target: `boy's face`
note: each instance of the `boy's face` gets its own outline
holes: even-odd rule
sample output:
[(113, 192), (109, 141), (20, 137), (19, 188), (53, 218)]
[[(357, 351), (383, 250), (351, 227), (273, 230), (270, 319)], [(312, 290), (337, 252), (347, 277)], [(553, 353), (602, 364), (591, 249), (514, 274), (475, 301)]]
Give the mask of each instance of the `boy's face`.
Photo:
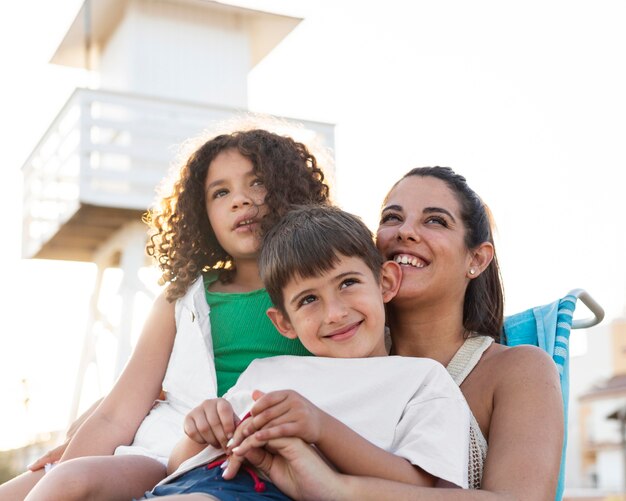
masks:
[(364, 261), (357, 257), (347, 257), (339, 255), (339, 262), (334, 268), (316, 277), (307, 278), (293, 277), (283, 290), (284, 306), (287, 316), (275, 308), (268, 309), (268, 315), (280, 332), (288, 338), (298, 338), (309, 351), (317, 356), (347, 358), (382, 356), (387, 354), (384, 345), (384, 334), (385, 318), (384, 303), (392, 299), (398, 288), (401, 274), (399, 266), (394, 262), (386, 262), (383, 266), (379, 283)]

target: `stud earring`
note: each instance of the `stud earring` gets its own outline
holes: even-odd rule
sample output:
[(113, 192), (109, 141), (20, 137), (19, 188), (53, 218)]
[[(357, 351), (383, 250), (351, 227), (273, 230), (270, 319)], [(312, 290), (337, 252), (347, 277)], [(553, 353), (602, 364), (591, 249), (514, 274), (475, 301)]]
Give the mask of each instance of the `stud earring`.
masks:
[(469, 270), (469, 274), (472, 276), (474, 276), (476, 272), (477, 271), (473, 268), (470, 268)]

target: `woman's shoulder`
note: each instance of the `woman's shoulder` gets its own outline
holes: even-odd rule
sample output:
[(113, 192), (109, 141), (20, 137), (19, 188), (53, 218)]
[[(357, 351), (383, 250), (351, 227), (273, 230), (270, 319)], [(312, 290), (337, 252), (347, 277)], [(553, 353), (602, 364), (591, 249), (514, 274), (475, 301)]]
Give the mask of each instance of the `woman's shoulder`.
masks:
[(549, 383), (558, 382), (558, 373), (556, 365), (549, 355), (539, 347), (530, 345), (522, 345), (510, 347), (494, 343), (485, 354), (484, 367), (496, 380), (506, 384), (513, 384), (517, 386), (524, 383), (541, 382)]
[(528, 365), (537, 366), (548, 365), (551, 367), (554, 363), (549, 355), (542, 349), (533, 345), (520, 345), (512, 347), (497, 343), (493, 343), (491, 347), (487, 350), (487, 355), (493, 358), (495, 363), (499, 364), (509, 364), (514, 363), (523, 367)]
[(534, 422), (538, 402), (554, 404), (552, 408), (558, 407), (560, 400), (560, 386), (558, 372), (555, 364), (547, 353), (535, 346), (528, 345), (509, 347), (494, 343), (485, 353), (475, 370), (469, 375), (464, 393), (485, 437), (491, 443), (493, 422), (504, 423), (519, 428), (519, 416), (525, 416)]

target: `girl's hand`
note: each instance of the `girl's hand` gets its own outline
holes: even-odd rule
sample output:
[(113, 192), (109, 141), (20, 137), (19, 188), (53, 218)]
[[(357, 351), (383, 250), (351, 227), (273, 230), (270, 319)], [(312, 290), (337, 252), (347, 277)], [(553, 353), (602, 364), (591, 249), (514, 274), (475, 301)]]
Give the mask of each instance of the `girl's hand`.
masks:
[(53, 464), (59, 461), (69, 443), (70, 439), (68, 438), (65, 442), (58, 446), (52, 449), (28, 465), (28, 469), (33, 472), (44, 468), (46, 464)]
[(257, 439), (261, 441), (266, 441), (278, 438), (291, 437), (297, 437), (311, 444), (316, 444), (321, 438), (323, 431), (323, 425), (326, 414), (295, 391), (289, 390), (276, 391), (265, 394), (257, 390), (253, 393), (253, 397), (256, 401), (250, 412), (252, 417), (241, 424), (241, 435), (237, 433), (233, 445), (239, 443), (238, 438), (242, 435), (246, 437), (254, 433)]
[(66, 433), (66, 439), (63, 443), (51, 450), (28, 465), (28, 469), (34, 472), (45, 467), (46, 464), (53, 464), (59, 461), (69, 444), (72, 438), (83, 423), (87, 419), (91, 416), (103, 399), (101, 398), (95, 402), (71, 424)]
[(214, 447), (226, 450), (228, 441), (232, 438), (235, 430), (239, 422), (239, 418), (235, 414), (230, 403), (222, 398), (211, 399), (206, 400), (187, 414), (184, 421), (184, 430), (187, 436), (194, 441), (200, 444), (208, 444)]

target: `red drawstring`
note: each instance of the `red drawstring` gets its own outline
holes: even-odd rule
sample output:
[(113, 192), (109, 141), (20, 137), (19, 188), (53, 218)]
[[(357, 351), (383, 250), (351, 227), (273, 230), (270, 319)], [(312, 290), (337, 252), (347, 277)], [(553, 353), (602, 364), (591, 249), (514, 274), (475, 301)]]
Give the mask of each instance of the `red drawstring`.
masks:
[(252, 478), (254, 482), (254, 488), (255, 492), (260, 493), (265, 491), (266, 487), (265, 483), (261, 480), (256, 472), (253, 468), (249, 466), (244, 464), (243, 467), (248, 473)]
[[(255, 492), (260, 493), (265, 491), (266, 487), (265, 482), (261, 481), (258, 475), (255, 470), (251, 467), (247, 465), (243, 464), (242, 466), (247, 473), (251, 476), (254, 482), (254, 488)], [(227, 459), (219, 459), (212, 462), (207, 465), (205, 469), (209, 470), (219, 466), (223, 464)], [(248, 412), (242, 419), (240, 423), (252, 416)]]
[(222, 464), (227, 460), (225, 459), (220, 459), (209, 463), (206, 467), (206, 469), (209, 470), (219, 466)]
[[(258, 475), (255, 470), (251, 467), (247, 465), (243, 464), (242, 466), (247, 473), (251, 476), (254, 482), (254, 488), (255, 492), (260, 493), (265, 491), (266, 487), (265, 482), (261, 481)], [(223, 464), (227, 459), (219, 459), (212, 462), (207, 465), (206, 468), (208, 470), (215, 468)]]

